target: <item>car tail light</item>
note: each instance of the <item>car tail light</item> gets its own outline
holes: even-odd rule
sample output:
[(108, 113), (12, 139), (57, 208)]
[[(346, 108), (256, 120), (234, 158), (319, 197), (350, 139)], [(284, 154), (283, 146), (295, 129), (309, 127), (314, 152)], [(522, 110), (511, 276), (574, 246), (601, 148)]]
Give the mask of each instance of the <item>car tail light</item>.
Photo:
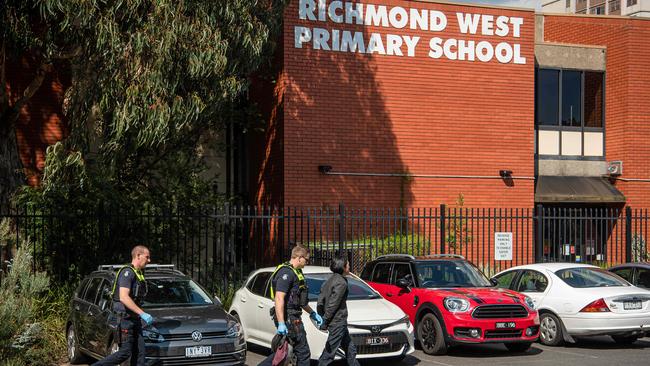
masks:
[(594, 301), (583, 308), (580, 312), (610, 312), (610, 310), (604, 300), (602, 298), (595, 301)]

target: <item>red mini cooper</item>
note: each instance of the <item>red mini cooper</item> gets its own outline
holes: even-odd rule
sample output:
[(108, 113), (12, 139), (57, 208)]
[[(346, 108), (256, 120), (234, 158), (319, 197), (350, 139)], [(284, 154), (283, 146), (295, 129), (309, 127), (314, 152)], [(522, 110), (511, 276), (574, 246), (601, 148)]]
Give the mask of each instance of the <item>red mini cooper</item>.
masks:
[(370, 285), (389, 301), (399, 306), (409, 317), (416, 330), (416, 335), (425, 353), (437, 355), (445, 354), (450, 345), (465, 343), (503, 343), (510, 351), (519, 352), (526, 351), (539, 336), (539, 315), (531, 298), (514, 291), (496, 288), (474, 265), (458, 255), (438, 255), (422, 257), (414, 257), (410, 255), (395, 254), (381, 256), (366, 265), (361, 276)]

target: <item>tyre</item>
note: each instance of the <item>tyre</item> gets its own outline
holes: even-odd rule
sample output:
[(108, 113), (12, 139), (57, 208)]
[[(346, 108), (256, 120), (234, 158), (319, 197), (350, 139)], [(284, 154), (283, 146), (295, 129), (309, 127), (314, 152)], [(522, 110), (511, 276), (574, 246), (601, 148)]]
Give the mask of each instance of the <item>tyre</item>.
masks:
[(541, 343), (545, 345), (552, 346), (560, 346), (563, 342), (563, 330), (562, 324), (558, 317), (553, 314), (549, 313), (544, 313), (540, 315), (540, 334), (539, 338)]
[(525, 352), (531, 347), (532, 343), (530, 342), (519, 342), (517, 343), (506, 343), (504, 344), (507, 349), (512, 352)]
[(447, 346), (444, 338), (444, 334), (439, 319), (434, 314), (428, 313), (419, 321), (417, 329), (417, 335), (423, 350), (426, 354), (435, 355), (444, 355), (447, 351)]
[(611, 337), (617, 344), (622, 345), (630, 345), (634, 343), (638, 338), (639, 337), (635, 335), (632, 335), (628, 336), (611, 336)]
[(71, 364), (77, 364), (82, 363), (85, 359), (84, 355), (80, 351), (73, 325), (70, 325), (68, 328), (66, 337), (67, 341), (67, 347), (69, 360)]

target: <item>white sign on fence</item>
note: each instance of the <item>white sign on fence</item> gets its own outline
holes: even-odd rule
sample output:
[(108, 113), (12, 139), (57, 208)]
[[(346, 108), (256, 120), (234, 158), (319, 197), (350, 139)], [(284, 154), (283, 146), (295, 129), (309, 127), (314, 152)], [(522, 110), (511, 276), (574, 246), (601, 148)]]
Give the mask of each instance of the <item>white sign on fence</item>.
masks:
[(513, 246), (513, 237), (512, 232), (495, 232), (495, 260), (512, 260)]

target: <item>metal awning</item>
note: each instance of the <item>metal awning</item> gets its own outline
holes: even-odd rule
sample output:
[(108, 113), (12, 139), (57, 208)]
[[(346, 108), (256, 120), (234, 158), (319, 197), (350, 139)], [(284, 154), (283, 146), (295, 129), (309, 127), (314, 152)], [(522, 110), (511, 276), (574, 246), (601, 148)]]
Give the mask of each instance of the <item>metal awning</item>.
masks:
[(626, 201), (625, 196), (606, 179), (601, 177), (554, 176), (539, 176), (536, 183), (535, 200), (536, 203), (623, 203)]

